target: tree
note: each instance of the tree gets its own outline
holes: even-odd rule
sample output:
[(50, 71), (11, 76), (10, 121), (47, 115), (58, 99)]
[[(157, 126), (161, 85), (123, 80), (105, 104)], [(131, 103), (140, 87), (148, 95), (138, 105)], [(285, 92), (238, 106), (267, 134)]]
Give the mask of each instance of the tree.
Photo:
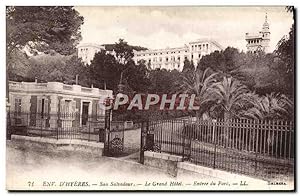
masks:
[(129, 61), (127, 64), (127, 66), (128, 68), (124, 71), (123, 78), (126, 82), (132, 89), (133, 91), (141, 93), (144, 92), (148, 92), (151, 82), (149, 78), (149, 71), (144, 63), (145, 62), (140, 62), (136, 65), (133, 61)]
[(23, 49), (25, 46), (32, 51), (38, 51), (42, 52), (52, 49), (62, 54), (70, 54), (75, 51), (75, 47), (81, 39), (80, 27), (83, 23), (83, 18), (72, 6), (15, 6), (6, 8), (7, 32), (6, 31), (7, 39), (7, 53), (9, 57), (12, 51), (16, 49)]
[(285, 36), (278, 42), (276, 50), (274, 51), (276, 55), (278, 62), (276, 67), (273, 67), (273, 70), (278, 72), (281, 76), (285, 85), (285, 93), (292, 95), (294, 90), (294, 85), (295, 77), (294, 79), (295, 61), (295, 46), (294, 23), (290, 29), (289, 36)]
[(124, 39), (119, 39), (119, 41), (114, 44), (113, 48), (116, 53), (116, 56), (119, 62), (120, 63), (124, 65), (125, 65), (131, 60), (134, 55), (133, 52), (133, 48), (130, 46), (128, 44)]
[(90, 76), (91, 80), (91, 84), (95, 85), (97, 87), (102, 88), (106, 85), (107, 88), (116, 91), (120, 80), (121, 67), (119, 63), (117, 61), (114, 56), (108, 54), (107, 55), (105, 51), (101, 51), (97, 53), (96, 53), (89, 67)]
[(257, 120), (271, 120), (282, 119), (291, 120), (293, 117), (293, 103), (288, 97), (283, 94), (273, 92), (264, 96), (260, 96), (254, 93), (252, 93), (248, 100), (252, 105), (249, 109), (241, 111), (241, 116)]
[(62, 82), (69, 84), (75, 84), (76, 82), (76, 75), (78, 75), (78, 84), (84, 86), (90, 87), (90, 79), (89, 81), (90, 76), (89, 69), (84, 64), (76, 55), (72, 56), (67, 60), (65, 62), (65, 66), (62, 67), (62, 71), (64, 76), (64, 81)]
[(122, 93), (131, 94), (137, 92), (147, 92), (150, 84), (149, 77), (149, 71), (145, 66), (144, 62), (140, 62), (136, 65), (132, 59), (133, 55), (133, 46), (128, 45), (128, 43), (122, 39), (119, 39), (119, 41), (113, 45), (107, 45), (108, 49), (113, 49), (115, 53), (114, 55), (108, 54), (104, 51), (102, 51), (96, 54), (90, 66), (90, 71), (92, 79), (93, 84), (103, 88), (105, 83), (107, 88), (114, 90), (116, 92), (126, 90)]
[(228, 47), (223, 51), (216, 51), (208, 55), (203, 56), (200, 60), (197, 66), (197, 69), (204, 70), (209, 67), (213, 70), (220, 73), (220, 76), (224, 76), (228, 77), (229, 76), (233, 76), (232, 73), (233, 72), (240, 67), (242, 63), (241, 62), (244, 58), (243, 54), (239, 53), (238, 49), (230, 47)]
[(178, 91), (179, 93), (190, 94), (195, 94), (197, 98), (198, 104), (196, 105), (200, 106), (201, 110), (197, 112), (198, 117), (208, 108), (206, 107), (209, 102), (214, 101), (210, 88), (216, 81), (217, 83), (216, 79), (217, 73), (210, 73), (210, 68), (208, 68), (204, 70), (205, 71), (199, 70), (195, 71), (183, 76), (180, 81), (181, 85), (179, 87)]
[[(10, 6), (6, 8), (6, 35), (7, 43), (6, 41), (7, 73), (7, 80), (11, 79), (28, 80), (27, 73), (32, 70), (31, 65), (27, 63), (24, 57), (25, 61), (16, 61), (16, 55), (23, 53), (23, 57), (25, 52), (20, 52), (25, 49), (31, 53), (36, 54), (39, 52), (43, 52), (48, 53), (53, 50), (61, 54), (72, 54), (76, 49), (75, 47), (81, 39), (80, 27), (83, 23), (83, 18), (73, 7), (59, 6)], [(59, 74), (58, 72), (54, 72), (52, 75)]]
[(27, 55), (23, 52), (19, 50), (15, 50), (10, 54), (12, 54), (10, 60), (9, 69), (7, 69), (7, 75), (10, 80), (17, 81), (25, 81), (30, 80), (30, 77), (28, 76), (28, 72), (31, 65), (30, 62), (30, 60)]
[(186, 59), (184, 60), (184, 64), (182, 72), (185, 72), (183, 73), (187, 72), (191, 72), (195, 71), (195, 67), (194, 66), (193, 61), (188, 61), (190, 60)]
[[(167, 94), (172, 92), (174, 86), (175, 80), (172, 76), (173, 76), (171, 71), (164, 69), (154, 69), (156, 70), (151, 70), (149, 74), (149, 78), (151, 82), (151, 84), (149, 87), (149, 91), (150, 93), (163, 94)], [(175, 73), (176, 75), (176, 72), (172, 72)]]
[(212, 85), (210, 89), (212, 93), (217, 101), (217, 103), (215, 109), (223, 111), (224, 116), (224, 120), (225, 122), (234, 117), (239, 117), (235, 115), (243, 108), (245, 101), (247, 101), (249, 91), (247, 87), (239, 82), (239, 81), (231, 77), (223, 77), (223, 80)]
[(89, 85), (87, 77), (88, 77), (88, 72), (87, 67), (84, 66), (80, 59), (73, 55), (69, 56), (61, 55), (57, 53), (50, 54), (43, 54), (36, 56), (34, 56), (29, 59), (30, 65), (27, 72), (26, 77), (30, 78), (32, 82), (36, 77), (39, 81), (48, 82), (54, 81), (61, 82), (68, 84), (75, 84), (76, 75), (80, 76), (79, 77), (79, 84), (85, 86)]

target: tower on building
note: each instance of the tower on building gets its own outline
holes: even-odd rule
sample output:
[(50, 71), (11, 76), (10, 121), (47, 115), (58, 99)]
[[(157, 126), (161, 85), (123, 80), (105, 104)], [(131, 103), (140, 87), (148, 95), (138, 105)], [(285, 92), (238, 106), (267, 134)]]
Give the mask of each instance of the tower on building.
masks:
[(255, 53), (259, 51), (262, 51), (268, 53), (270, 52), (270, 31), (269, 27), (270, 27), (268, 22), (267, 13), (265, 16), (265, 21), (264, 21), (262, 29), (258, 34), (254, 34), (246, 33), (245, 38), (246, 42), (247, 40), (247, 46), (246, 44), (247, 50), (248, 52)]

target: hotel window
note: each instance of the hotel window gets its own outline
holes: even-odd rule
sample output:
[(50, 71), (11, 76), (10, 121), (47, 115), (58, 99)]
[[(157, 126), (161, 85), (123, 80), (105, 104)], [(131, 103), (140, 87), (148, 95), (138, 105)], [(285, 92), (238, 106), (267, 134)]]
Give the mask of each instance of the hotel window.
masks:
[(191, 59), (193, 59), (193, 53), (191, 56)]
[(48, 99), (46, 98), (42, 98), (38, 100), (37, 111), (41, 116), (42, 119), (45, 118), (46, 115), (47, 117), (49, 109), (48, 106), (49, 102), (48, 104)]
[(166, 57), (166, 62), (168, 62), (168, 57)]
[(159, 59), (160, 63), (162, 61), (162, 57), (160, 57)]
[(21, 115), (21, 98), (15, 98), (15, 111), (16, 115)]
[(201, 54), (198, 55), (199, 59), (201, 58)]
[(97, 116), (97, 120), (100, 121), (102, 120), (105, 115), (105, 109), (103, 109), (104, 105), (101, 103), (96, 104), (99, 106), (97, 108), (96, 106), (97, 112), (96, 111)]
[[(69, 99), (67, 100), (62, 100), (61, 103), (60, 110), (62, 115), (61, 118), (65, 120), (68, 119), (68, 120), (75, 119), (75, 115), (72, 115), (73, 112), (76, 112), (76, 102)], [(46, 112), (45, 114), (47, 114)]]
[(71, 103), (71, 100), (65, 100), (65, 112), (69, 113), (71, 108), (71, 105), (70, 107)]
[(208, 49), (208, 44), (206, 44), (206, 49)]
[(192, 50), (194, 50), (194, 46), (192, 44)]
[(177, 60), (178, 58), (178, 61), (180, 61), (180, 57), (178, 56)]

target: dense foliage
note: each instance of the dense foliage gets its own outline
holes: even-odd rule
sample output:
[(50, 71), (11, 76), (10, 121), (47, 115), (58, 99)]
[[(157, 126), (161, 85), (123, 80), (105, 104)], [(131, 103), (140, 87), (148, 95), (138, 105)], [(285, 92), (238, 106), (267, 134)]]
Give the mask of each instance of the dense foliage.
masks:
[[(201, 58), (197, 65), (187, 60), (184, 61), (183, 71), (159, 69), (150, 69), (145, 61), (139, 61), (136, 65), (133, 60), (133, 51), (145, 49), (139, 46), (132, 46), (122, 39), (113, 44), (106, 45), (107, 50), (116, 52), (114, 54), (103, 51), (96, 54), (91, 64), (87, 66), (83, 65), (76, 55), (69, 55), (74, 51), (74, 47), (80, 39), (79, 29), (84, 19), (71, 7), (7, 7), (7, 38), (8, 72), (9, 79), (32, 81), (36, 78), (41, 81), (57, 81), (71, 84), (75, 83), (75, 76), (79, 75), (79, 84), (86, 86), (92, 86), (110, 89), (116, 94), (121, 92), (130, 95), (137, 93), (146, 94), (150, 93), (163, 94), (180, 93), (195, 94), (200, 106), (200, 110), (195, 112), (180, 111), (114, 111), (114, 118), (120, 118), (125, 120), (134, 119), (161, 118), (170, 118), (187, 115), (195, 115), (201, 118), (219, 118), (230, 119), (234, 118), (267, 119), (293, 119), (294, 110), (294, 72), (295, 68), (294, 59), (294, 26), (292, 26), (290, 33), (279, 41), (276, 50), (272, 53), (267, 54), (260, 52), (255, 54), (242, 52), (235, 48), (229, 47), (221, 51), (216, 51)], [(29, 56), (23, 53), (25, 47), (34, 56)], [(27, 11), (34, 8), (35, 12)]]

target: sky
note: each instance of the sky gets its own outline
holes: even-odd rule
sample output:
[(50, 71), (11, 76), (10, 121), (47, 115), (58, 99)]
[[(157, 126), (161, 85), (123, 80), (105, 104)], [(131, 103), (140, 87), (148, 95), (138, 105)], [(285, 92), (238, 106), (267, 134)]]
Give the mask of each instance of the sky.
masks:
[(82, 39), (81, 43), (90, 43), (105, 44), (117, 42), (120, 37), (126, 40), (129, 44), (142, 46), (151, 49), (161, 49), (169, 47), (180, 47), (189, 42), (203, 38), (213, 39), (219, 43), (225, 48), (229, 45), (245, 51), (246, 49), (245, 32), (258, 33), (262, 28), (267, 12), (268, 21), (270, 25), (271, 37), (270, 46), (271, 50), (275, 49), (278, 42), (283, 36), (288, 34), (293, 22), (293, 17), (291, 13), (287, 13), (283, 6), (271, 7), (198, 7), (194, 6), (184, 7), (173, 6), (171, 7), (75, 7), (84, 18), (84, 23), (81, 28)]

